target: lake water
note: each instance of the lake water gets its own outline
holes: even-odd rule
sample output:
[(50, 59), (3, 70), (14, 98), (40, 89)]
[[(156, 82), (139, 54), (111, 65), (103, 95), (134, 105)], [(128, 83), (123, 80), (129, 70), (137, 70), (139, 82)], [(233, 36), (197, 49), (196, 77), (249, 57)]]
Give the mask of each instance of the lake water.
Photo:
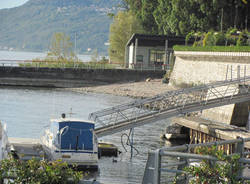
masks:
[[(68, 113), (72, 111), (75, 118), (87, 119), (90, 112), (93, 112), (127, 102), (132, 100), (131, 98), (100, 94), (86, 93), (79, 93), (63, 90), (55, 89), (33, 88), (0, 88), (0, 121), (7, 123), (7, 131), (9, 137), (39, 138), (49, 123), (50, 118), (58, 118), (63, 113)], [(154, 150), (161, 147), (165, 144), (160, 138), (166, 127), (170, 124), (170, 120), (166, 120), (156, 123), (135, 128), (134, 143), (135, 148), (138, 150), (138, 154), (134, 149), (135, 156), (130, 160), (130, 148), (125, 146), (126, 150), (123, 147), (121, 143), (121, 137), (124, 133), (128, 133), (127, 131), (104, 137), (100, 141), (105, 141), (113, 143), (123, 152), (116, 158), (117, 162), (113, 162), (113, 158), (101, 158), (99, 161), (99, 166), (100, 170), (96, 177), (98, 181), (104, 184), (128, 184), (141, 183), (149, 150)], [(0, 51), (0, 60), (8, 59), (9, 60), (30, 60), (34, 58), (41, 58), (47, 55), (44, 53), (18, 52)], [(123, 140), (125, 145), (126, 140)]]
[[(44, 59), (46, 57), (47, 53), (35, 52), (25, 52), (9, 51), (1, 51), (0, 49), (0, 62), (11, 62), (7, 60), (30, 60), (38, 58), (40, 59)], [(89, 61), (91, 60), (91, 56), (89, 55), (78, 55), (78, 58), (84, 62)]]
[[(89, 114), (89, 113), (133, 100), (127, 97), (122, 97), (109, 95), (86, 93), (85, 94), (62, 90), (55, 89), (9, 88), (0, 88), (0, 120), (7, 124), (8, 137), (24, 137), (39, 138), (46, 126), (48, 126), (50, 118), (58, 118), (64, 112), (68, 113), (72, 111), (75, 118), (87, 119)], [(119, 147), (122, 152), (120, 156), (116, 158), (117, 162), (113, 162), (113, 158), (100, 158), (99, 165), (100, 170), (97, 176), (97, 180), (105, 184), (111, 184), (141, 183), (146, 162), (148, 151), (157, 149), (164, 145), (164, 141), (161, 141), (160, 136), (171, 121), (168, 120), (156, 123), (136, 128), (135, 127), (134, 145), (138, 152), (134, 151), (135, 155), (132, 160), (130, 157), (130, 148), (126, 146), (127, 152), (124, 149), (121, 143), (121, 136), (127, 131), (108, 136), (102, 138), (102, 141), (105, 141), (113, 143)], [(125, 145), (126, 140), (124, 140)]]

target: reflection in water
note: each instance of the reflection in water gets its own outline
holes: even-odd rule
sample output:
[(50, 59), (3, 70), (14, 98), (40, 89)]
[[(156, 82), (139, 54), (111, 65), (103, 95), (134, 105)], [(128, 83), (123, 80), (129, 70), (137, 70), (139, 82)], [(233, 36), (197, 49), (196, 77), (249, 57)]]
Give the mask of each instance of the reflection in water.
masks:
[[(73, 117), (87, 120), (89, 113), (123, 103), (132, 100), (132, 99), (125, 97), (121, 97), (109, 95), (95, 94), (91, 94), (89, 93), (83, 94), (67, 91), (52, 89), (41, 89), (37, 88), (33, 89), (15, 88), (0, 88), (0, 97), (1, 101), (0, 106), (0, 120), (6, 122), (7, 126), (8, 134), (11, 137), (26, 137), (39, 138), (44, 129), (49, 123), (49, 118), (58, 118), (63, 113), (68, 113), (72, 107)], [(122, 152), (118, 158), (114, 158), (118, 161), (114, 163), (113, 158), (101, 158), (99, 162), (100, 171), (96, 179), (102, 183), (108, 184), (112, 183), (116, 184), (137, 183), (141, 183), (149, 149), (154, 150), (163, 146), (164, 146), (165, 142), (160, 140), (160, 136), (163, 132), (171, 120), (166, 120), (160, 122), (135, 128), (134, 141), (134, 146), (140, 152), (131, 159), (130, 158), (130, 148), (127, 146), (127, 153), (123, 148), (121, 142), (121, 136), (124, 132), (119, 133), (101, 138), (100, 140), (114, 143)]]

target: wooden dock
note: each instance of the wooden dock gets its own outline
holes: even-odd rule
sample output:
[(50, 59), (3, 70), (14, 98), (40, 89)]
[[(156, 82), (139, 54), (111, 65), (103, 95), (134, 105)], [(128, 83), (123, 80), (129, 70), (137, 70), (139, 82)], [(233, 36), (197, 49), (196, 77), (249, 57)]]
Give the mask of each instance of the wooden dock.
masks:
[(18, 158), (24, 160), (30, 160), (31, 158), (44, 159), (45, 157), (45, 151), (44, 151), (39, 139), (23, 138), (9, 138), (9, 145), (11, 149), (12, 154), (14, 155)]
[[(250, 136), (250, 131), (246, 130), (245, 128), (239, 127), (232, 125), (205, 120), (198, 117), (187, 117), (183, 118), (177, 118), (173, 119), (173, 123), (175, 123), (184, 127), (188, 128), (189, 130), (190, 143), (196, 144), (223, 140), (228, 140), (240, 138), (249, 138)], [(230, 153), (234, 152), (234, 146), (232, 145), (228, 145), (228, 146), (221, 148), (225, 150), (225, 152)], [(246, 141), (245, 146), (246, 149), (250, 149), (250, 143)]]

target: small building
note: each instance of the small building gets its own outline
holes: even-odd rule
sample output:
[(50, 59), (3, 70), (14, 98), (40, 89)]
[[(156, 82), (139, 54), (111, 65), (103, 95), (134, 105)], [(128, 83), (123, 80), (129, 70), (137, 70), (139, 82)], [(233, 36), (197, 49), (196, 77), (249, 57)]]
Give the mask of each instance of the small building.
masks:
[(173, 49), (172, 49), (174, 45), (185, 45), (185, 37), (176, 36), (156, 35), (137, 34), (133, 34), (126, 46), (125, 59), (126, 67), (132, 69), (168, 69), (172, 67), (174, 63), (173, 54)]

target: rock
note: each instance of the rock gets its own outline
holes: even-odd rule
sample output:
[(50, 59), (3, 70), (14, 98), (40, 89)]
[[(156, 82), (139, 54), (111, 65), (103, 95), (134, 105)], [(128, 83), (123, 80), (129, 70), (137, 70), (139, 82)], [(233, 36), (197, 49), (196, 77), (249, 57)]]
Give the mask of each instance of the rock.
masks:
[(162, 83), (168, 84), (169, 82), (169, 78), (163, 78), (162, 81)]

